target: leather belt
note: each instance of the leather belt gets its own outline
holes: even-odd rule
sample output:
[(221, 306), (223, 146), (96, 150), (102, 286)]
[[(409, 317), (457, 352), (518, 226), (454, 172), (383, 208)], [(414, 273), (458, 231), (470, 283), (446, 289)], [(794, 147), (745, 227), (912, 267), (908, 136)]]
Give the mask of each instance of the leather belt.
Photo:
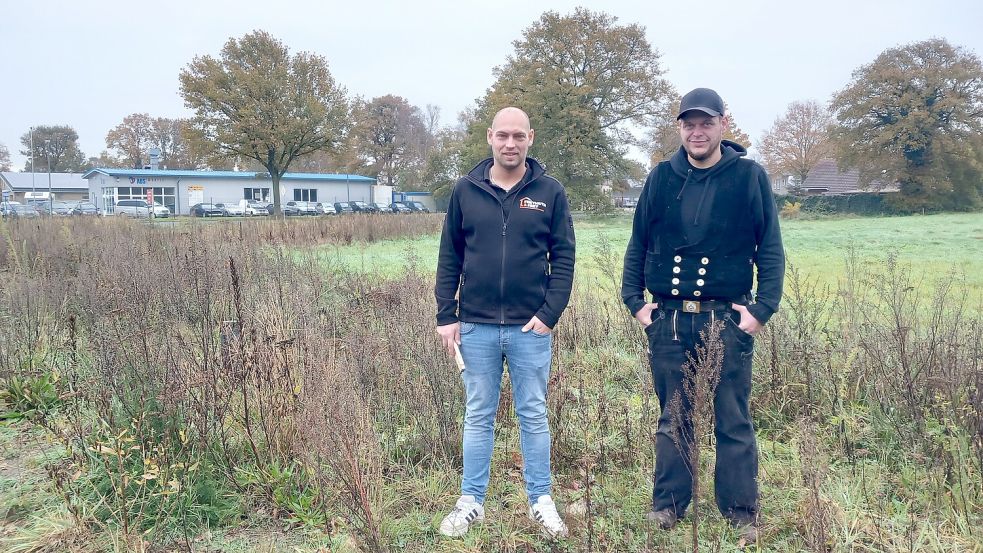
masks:
[(732, 302), (716, 300), (704, 300), (700, 301), (694, 300), (679, 300), (658, 298), (656, 302), (660, 308), (665, 309), (681, 311), (687, 313), (701, 313), (732, 309)]

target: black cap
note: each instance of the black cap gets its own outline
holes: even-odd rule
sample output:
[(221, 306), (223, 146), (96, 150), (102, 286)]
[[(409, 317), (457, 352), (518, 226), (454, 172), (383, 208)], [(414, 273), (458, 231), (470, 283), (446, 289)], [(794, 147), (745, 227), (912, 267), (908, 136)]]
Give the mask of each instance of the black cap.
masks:
[(679, 113), (677, 120), (681, 118), (686, 112), (693, 110), (698, 110), (712, 116), (722, 116), (725, 110), (723, 100), (714, 90), (707, 88), (696, 88), (684, 95), (681, 100)]

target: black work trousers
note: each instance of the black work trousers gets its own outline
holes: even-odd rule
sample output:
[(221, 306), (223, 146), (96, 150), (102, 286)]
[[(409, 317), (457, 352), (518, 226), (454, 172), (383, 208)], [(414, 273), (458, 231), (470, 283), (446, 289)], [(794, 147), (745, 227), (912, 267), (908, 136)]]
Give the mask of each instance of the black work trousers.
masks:
[(758, 450), (749, 408), (754, 337), (739, 329), (740, 313), (730, 308), (704, 313), (690, 313), (659, 308), (653, 312), (653, 323), (644, 329), (649, 341), (650, 362), (655, 388), (661, 408), (656, 440), (656, 464), (654, 477), (653, 510), (673, 509), (679, 517), (684, 515), (692, 497), (692, 474), (688, 449), (692, 443), (691, 405), (684, 391), (683, 365), (687, 360), (687, 352), (696, 359), (695, 345), (703, 343), (700, 333), (711, 321), (720, 320), (725, 324), (721, 332), (724, 353), (719, 382), (713, 399), (716, 454), (714, 481), (716, 502), (721, 514), (735, 524), (751, 522), (756, 518), (758, 510)]

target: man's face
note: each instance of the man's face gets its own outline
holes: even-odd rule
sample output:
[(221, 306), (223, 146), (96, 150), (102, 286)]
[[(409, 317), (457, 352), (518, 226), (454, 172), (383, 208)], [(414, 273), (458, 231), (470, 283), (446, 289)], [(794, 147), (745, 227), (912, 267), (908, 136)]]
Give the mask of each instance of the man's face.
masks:
[(715, 152), (719, 150), (724, 130), (726, 126), (726, 119), (722, 117), (714, 117), (695, 109), (683, 115), (679, 122), (680, 135), (683, 147), (691, 159), (698, 161), (703, 161), (713, 156)]
[(530, 127), (528, 120), (519, 110), (502, 112), (497, 116), (492, 126), (487, 132), (487, 140), (492, 149), (494, 164), (498, 165), (507, 170), (512, 170), (525, 165), (528, 149), (533, 144), (534, 132)]

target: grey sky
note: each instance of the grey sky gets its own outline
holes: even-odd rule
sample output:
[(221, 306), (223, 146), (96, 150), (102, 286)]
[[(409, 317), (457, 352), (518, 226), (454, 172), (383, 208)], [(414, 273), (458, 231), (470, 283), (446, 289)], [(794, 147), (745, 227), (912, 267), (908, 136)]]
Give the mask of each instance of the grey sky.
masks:
[(188, 116), (178, 91), (178, 72), (196, 55), (217, 55), (226, 39), (261, 28), (281, 39), (292, 51), (307, 50), (326, 56), (334, 77), (353, 94), (369, 98), (389, 93), (403, 96), (416, 105), (436, 104), (442, 108), (442, 122), (447, 125), (493, 83), (492, 68), (503, 63), (522, 31), (548, 9), (568, 14), (578, 5), (615, 15), (621, 22), (645, 25), (651, 44), (660, 51), (667, 78), (682, 92), (698, 86), (715, 87), (727, 102), (738, 124), (755, 142), (792, 100), (814, 99), (825, 102), (849, 81), (852, 71), (892, 46), (939, 36), (983, 56), (983, 4), (976, 0), (896, 1), (832, 0), (808, 3), (755, 0), (740, 2), (629, 1), (613, 0), (602, 2), (503, 0), (484, 2), (427, 0), (405, 1), (200, 1), (176, 0), (154, 3), (2, 0), (0, 66), (6, 81), (0, 89), (0, 142), (9, 148), (16, 171), (24, 165), (19, 138), (33, 124), (69, 124), (79, 132), (82, 150), (90, 157), (105, 149), (105, 134), (128, 114), (142, 112), (169, 117)]

